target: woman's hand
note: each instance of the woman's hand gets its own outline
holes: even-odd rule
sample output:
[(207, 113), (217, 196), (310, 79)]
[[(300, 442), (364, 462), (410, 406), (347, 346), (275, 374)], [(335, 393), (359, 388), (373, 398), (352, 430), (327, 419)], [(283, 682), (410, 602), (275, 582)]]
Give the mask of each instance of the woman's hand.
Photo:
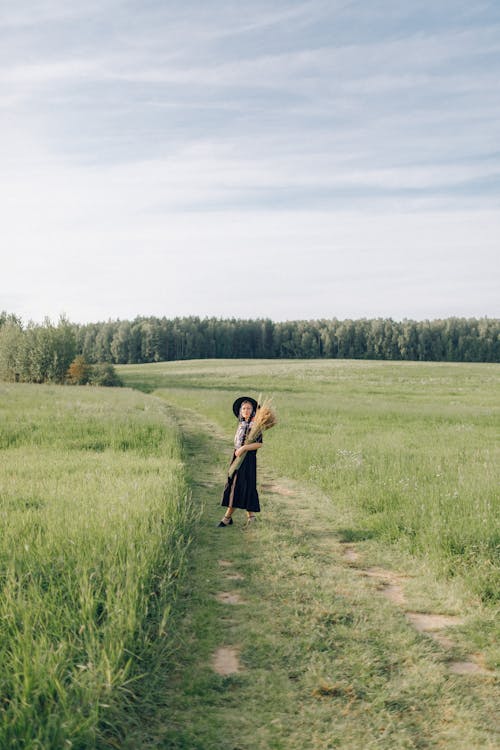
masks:
[(245, 451), (246, 453), (246, 446), (241, 446), (235, 450), (235, 456), (238, 457), (244, 453)]

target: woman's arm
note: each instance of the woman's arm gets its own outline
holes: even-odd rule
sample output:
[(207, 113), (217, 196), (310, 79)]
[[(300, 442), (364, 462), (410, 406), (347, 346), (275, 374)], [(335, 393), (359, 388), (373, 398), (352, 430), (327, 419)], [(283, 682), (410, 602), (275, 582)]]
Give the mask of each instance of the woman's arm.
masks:
[(258, 442), (253, 442), (255, 443), (246, 444), (235, 450), (235, 455), (238, 456), (247, 451), (256, 450), (262, 447), (262, 443)]

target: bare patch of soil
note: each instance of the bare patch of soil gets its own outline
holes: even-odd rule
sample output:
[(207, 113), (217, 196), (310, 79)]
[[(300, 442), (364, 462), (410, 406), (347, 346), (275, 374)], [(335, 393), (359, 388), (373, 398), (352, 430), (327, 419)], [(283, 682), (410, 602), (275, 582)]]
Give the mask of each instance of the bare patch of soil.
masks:
[(294, 492), (283, 486), (279, 484), (275, 483), (269, 483), (265, 484), (261, 484), (262, 489), (265, 491), (284, 496), (293, 496)]
[[(454, 640), (439, 631), (463, 623), (465, 618), (458, 615), (449, 615), (406, 611), (405, 615), (410, 624), (419, 632), (429, 636), (445, 650), (452, 650), (455, 646)], [(380, 583), (380, 593), (396, 605), (404, 607), (406, 602), (401, 582), (406, 577), (388, 570), (373, 567), (359, 570), (362, 575), (374, 579)], [(449, 661), (448, 668), (451, 673), (459, 675), (489, 675), (494, 674), (481, 664), (482, 655), (477, 654), (464, 661)]]
[[(406, 612), (406, 616), (416, 630), (429, 636), (445, 649), (452, 649), (455, 645), (452, 639), (438, 631), (442, 629), (455, 625), (460, 624), (464, 621), (464, 617), (453, 615), (434, 614), (414, 612)], [(490, 675), (493, 673), (481, 664), (482, 655), (478, 654), (464, 661), (453, 660), (448, 663), (449, 671), (454, 674), (461, 675), (469, 675), (473, 674)]]
[(381, 592), (383, 596), (393, 603), (400, 606), (404, 605), (406, 601), (405, 596), (403, 590), (401, 586), (397, 584), (387, 584), (382, 588)]
[(433, 634), (431, 632), (455, 625), (463, 623), (463, 617), (452, 615), (432, 614), (416, 612), (406, 612), (407, 617), (418, 632)]
[(401, 581), (402, 582), (407, 577), (386, 569), (374, 567), (360, 570), (361, 574), (367, 577), (372, 578), (380, 582), (380, 591), (383, 596), (393, 603), (400, 606), (404, 605), (406, 601)]
[(481, 665), (478, 661), (466, 660), (468, 661), (453, 661), (448, 664), (449, 671), (458, 675), (472, 675), (476, 674), (481, 675), (492, 675), (495, 673)]
[(216, 595), (216, 598), (220, 603), (233, 605), (244, 604), (245, 603), (237, 592), (221, 592)]
[(345, 545), (342, 550), (343, 557), (350, 563), (356, 563), (359, 559), (359, 554), (353, 547)]
[(233, 564), (232, 561), (224, 560), (219, 560), (218, 562), (221, 567), (232, 567)]
[(226, 676), (240, 672), (241, 668), (239, 661), (239, 652), (237, 648), (231, 647), (219, 647), (213, 655), (212, 660), (212, 667), (215, 672), (222, 676)]
[(405, 579), (405, 576), (383, 568), (372, 567), (370, 568), (366, 568), (359, 571), (365, 576), (381, 580), (387, 583), (395, 583)]
[(229, 580), (244, 580), (245, 577), (242, 574), (238, 573), (232, 573), (234, 574), (229, 574), (225, 577)]

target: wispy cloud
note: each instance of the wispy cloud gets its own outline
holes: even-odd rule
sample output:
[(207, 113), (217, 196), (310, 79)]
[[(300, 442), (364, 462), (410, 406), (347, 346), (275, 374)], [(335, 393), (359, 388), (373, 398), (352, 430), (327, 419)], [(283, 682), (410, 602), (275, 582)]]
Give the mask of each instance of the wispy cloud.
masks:
[[(411, 297), (396, 295), (395, 286), (413, 277), (412, 289), (429, 289), (419, 265), (423, 261), (456, 269), (457, 304), (466, 305), (460, 279), (470, 278), (470, 258), (479, 261), (475, 287), (469, 289), (468, 310), (494, 307), (491, 285), (496, 271), (491, 249), (499, 225), (493, 218), (500, 186), (500, 86), (500, 13), (490, 3), (453, 2), (453, 14), (428, 0), (414, 4), (310, 0), (244, 3), (123, 3), (113, 0), (81, 4), (29, 1), (0, 13), (0, 144), (4, 247), (15, 248), (14, 261), (2, 277), (3, 284), (23, 284), (31, 299), (42, 293), (28, 281), (31, 268), (35, 280), (49, 257), (53, 284), (73, 288), (80, 299), (94, 264), (99, 267), (99, 288), (105, 289), (114, 271), (123, 287), (139, 278), (133, 256), (145, 247), (150, 266), (176, 279), (168, 294), (180, 310), (187, 297), (176, 294), (197, 266), (201, 279), (210, 278), (214, 296), (195, 295), (206, 307), (202, 312), (223, 314), (223, 287), (217, 282), (236, 245), (273, 273), (284, 256), (287, 292), (280, 301), (265, 302), (267, 315), (296, 317), (289, 294), (305, 278), (313, 294), (300, 304), (304, 315), (325, 314), (334, 288), (337, 301), (343, 299), (342, 286), (373, 301), (373, 313), (381, 314), (380, 300), (384, 298), (382, 268), (399, 307)], [(314, 277), (315, 266), (301, 261), (310, 252), (321, 256), (326, 273)], [(78, 284), (63, 267), (65, 257), (80, 258)], [(353, 274), (380, 283), (380, 298), (368, 282), (353, 282)], [(24, 274), (15, 271), (18, 258), (24, 258)], [(451, 286), (446, 305), (455, 313)], [(482, 227), (474, 238), (475, 216)], [(157, 289), (157, 307), (166, 297)], [(148, 302), (138, 298), (139, 313)], [(418, 226), (433, 228), (419, 235)], [(116, 269), (118, 256), (126, 261)]]

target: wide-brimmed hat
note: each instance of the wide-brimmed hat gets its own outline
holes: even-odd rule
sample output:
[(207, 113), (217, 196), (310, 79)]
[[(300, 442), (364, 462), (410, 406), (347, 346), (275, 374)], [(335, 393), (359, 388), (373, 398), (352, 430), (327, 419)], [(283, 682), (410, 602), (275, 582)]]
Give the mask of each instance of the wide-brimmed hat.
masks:
[(255, 412), (259, 406), (257, 401), (251, 397), (243, 396), (235, 400), (233, 404), (233, 411), (236, 417), (239, 417), (241, 407), (243, 403), (249, 401), (252, 405)]

